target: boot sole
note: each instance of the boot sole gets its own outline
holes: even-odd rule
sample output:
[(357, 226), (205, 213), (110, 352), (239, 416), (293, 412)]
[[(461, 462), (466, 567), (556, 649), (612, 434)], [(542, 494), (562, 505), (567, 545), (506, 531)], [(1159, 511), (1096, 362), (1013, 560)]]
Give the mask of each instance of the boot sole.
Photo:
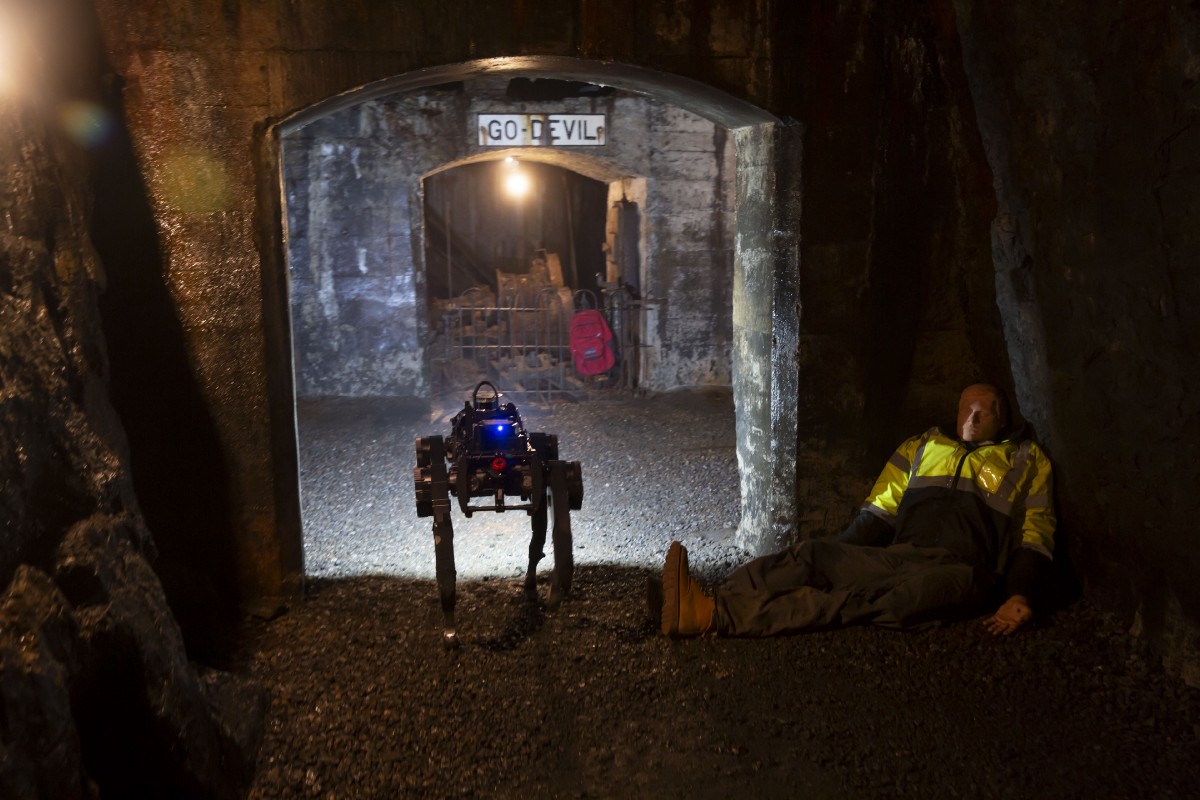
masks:
[(680, 601), (680, 594), (683, 583), (682, 569), (686, 569), (684, 559), (684, 553), (682, 545), (677, 541), (673, 541), (669, 547), (664, 566), (663, 575), (663, 601), (661, 617), (661, 630), (664, 635), (669, 637), (678, 635), (679, 629)]

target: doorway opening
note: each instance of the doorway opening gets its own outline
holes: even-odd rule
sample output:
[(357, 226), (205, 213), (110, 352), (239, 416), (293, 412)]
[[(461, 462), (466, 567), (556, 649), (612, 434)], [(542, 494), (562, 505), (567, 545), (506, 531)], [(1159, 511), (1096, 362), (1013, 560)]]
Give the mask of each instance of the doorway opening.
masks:
[(430, 374), (434, 397), (458, 397), (474, 382), (487, 379), (518, 399), (532, 397), (545, 401), (578, 396), (601, 385), (577, 374), (571, 362), (570, 326), (577, 308), (597, 306), (599, 284), (604, 278), (606, 184), (559, 166), (509, 157), (501, 160), (471, 163), (436, 172), (423, 180), (425, 255)]
[[(501, 159), (449, 167), (426, 177), (423, 182), (428, 358), (433, 397), (456, 399), (477, 380), (490, 380), (516, 399), (555, 402), (637, 390), (646, 343), (641, 335), (646, 309), (657, 302), (641, 295), (640, 211), (628, 192), (644, 189), (645, 179), (624, 178), (610, 183), (561, 166), (511, 155)], [(599, 311), (605, 324), (603, 349), (589, 362), (571, 345), (572, 330), (583, 324), (579, 312)]]
[[(664, 518), (680, 519), (692, 535), (714, 523), (729, 545), (746, 546), (747, 510), (783, 508), (769, 463), (787, 448), (762, 447), (747, 436), (795, 443), (795, 434), (772, 422), (777, 409), (788, 407), (771, 399), (774, 362), (770, 351), (773, 284), (763, 236), (744, 237), (742, 227), (766, 222), (759, 207), (774, 201), (753, 188), (770, 186), (769, 146), (745, 132), (771, 130), (770, 116), (710, 89), (648, 71), (580, 62), (554, 78), (543, 77), (564, 66), (562, 59), (520, 60), (520, 72), (563, 82), (591, 74), (621, 88), (598, 97), (581, 93), (552, 102), (582, 103), (605, 114), (610, 136), (604, 151), (572, 151), (564, 147), (486, 148), (471, 137), (475, 115), (550, 100), (513, 100), (504, 90), (513, 77), (500, 61), (453, 67), (364, 89), (353, 103), (344, 96), (281, 125), (285, 225), (302, 493), (306, 501), (321, 494), (305, 461), (306, 426), (332, 408), (337, 410), (330, 447), (352, 461), (373, 445), (387, 451), (390, 474), (363, 476), (380, 488), (350, 497), (325, 497), (342, 530), (362, 529), (361, 511), (393, 496), (397, 502), (380, 520), (412, 515), (405, 442), (380, 435), (363, 439), (337, 433), (337, 424), (375, 419), (378, 431), (398, 429), (398, 415), (429, 407), (435, 395), (430, 333), (438, 302), (453, 303), (466, 238), (458, 233), (459, 202), (446, 213), (468, 166), (482, 174), (510, 155), (589, 197), (580, 201), (603, 226), (600, 270), (580, 256), (580, 241), (596, 234), (576, 231), (574, 258), (569, 241), (530, 236), (525, 219), (505, 249), (493, 250), (508, 276), (529, 275), (556, 255), (565, 290), (602, 294), (614, 283), (641, 300), (629, 329), (637, 356), (627, 359), (637, 389), (662, 408), (693, 410), (697, 399), (724, 407), (710, 421), (700, 413), (683, 414), (678, 424), (715, 435), (701, 443), (675, 436), (660, 423), (672, 415), (664, 410), (644, 425), (620, 414), (582, 425), (578, 436), (594, 440), (618, 431), (631, 437), (584, 466), (587, 497), (616, 514), (617, 528), (633, 525), (654, 539), (614, 549), (642, 564), (656, 561)], [(699, 464), (695, 474), (720, 474), (733, 495), (716, 493), (720, 509), (701, 508), (698, 520), (662, 504), (662, 494), (640, 507), (623, 495), (663, 479), (624, 481), (626, 464), (654, 437), (670, 448), (655, 474), (665, 477), (699, 451), (719, 455), (712, 466)], [(336, 574), (338, 556), (320, 557), (304, 531), (300, 543), (311, 574), (321, 574), (320, 560)], [(436, 410), (415, 422), (418, 434), (442, 433)], [(383, 554), (354, 570), (394, 572)], [(753, 219), (737, 211), (734, 195), (753, 197)], [(432, 571), (426, 535), (415, 543)], [(691, 493), (666, 494), (699, 509)], [(495, 242), (473, 230), (474, 248)], [(576, 423), (548, 415), (551, 424), (568, 428)], [(766, 320), (768, 331), (737, 331)], [(480, 276), (499, 268), (494, 264), (473, 269)], [(749, 143), (744, 160), (734, 141)], [(574, 202), (552, 213), (576, 212)], [(751, 258), (734, 258), (744, 245)], [(303, 509), (305, 531), (313, 516)], [(550, 430), (535, 419), (530, 428)]]
[(536, 260), (552, 255), (554, 285), (595, 292), (606, 268), (604, 255), (607, 189), (605, 183), (556, 165), (510, 159), (472, 163), (439, 171), (423, 180), (424, 193), (426, 286), (430, 301), (450, 299), (471, 288), (494, 286), (497, 274), (530, 275)]

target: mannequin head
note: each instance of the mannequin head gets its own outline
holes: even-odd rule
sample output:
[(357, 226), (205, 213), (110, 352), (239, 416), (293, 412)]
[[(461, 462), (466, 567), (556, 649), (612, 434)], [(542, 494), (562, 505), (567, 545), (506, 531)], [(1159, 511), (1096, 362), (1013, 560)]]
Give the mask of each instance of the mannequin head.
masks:
[(964, 442), (981, 442), (990, 440), (1006, 425), (1008, 413), (1003, 393), (994, 386), (987, 384), (974, 384), (965, 388), (960, 396), (957, 420), (957, 433)]

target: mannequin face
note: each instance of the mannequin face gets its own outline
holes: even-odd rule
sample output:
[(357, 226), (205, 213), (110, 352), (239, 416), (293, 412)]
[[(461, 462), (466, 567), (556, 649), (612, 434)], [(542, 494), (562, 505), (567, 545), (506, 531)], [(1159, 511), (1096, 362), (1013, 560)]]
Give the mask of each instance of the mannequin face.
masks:
[(966, 388), (960, 397), (957, 422), (959, 436), (965, 442), (979, 442), (991, 440), (1005, 424), (1004, 411), (1001, 406), (1000, 397), (993, 388), (981, 383)]

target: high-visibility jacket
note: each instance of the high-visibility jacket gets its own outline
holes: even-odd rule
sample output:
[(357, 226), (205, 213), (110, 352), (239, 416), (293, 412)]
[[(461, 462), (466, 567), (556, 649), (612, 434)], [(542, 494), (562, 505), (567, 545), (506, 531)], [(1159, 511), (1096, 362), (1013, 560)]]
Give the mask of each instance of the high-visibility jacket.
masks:
[[(1032, 440), (1011, 438), (993, 442), (966, 443), (936, 427), (905, 441), (889, 459), (866, 500), (858, 518), (840, 539), (875, 544), (910, 542), (915, 545), (946, 548), (966, 562), (1000, 575), (1019, 567), (1023, 575), (1009, 593), (1034, 594), (1033, 573), (1043, 569), (1052, 555), (1056, 522), (1052, 502), (1052, 474), (1049, 458)], [(880, 541), (879, 532), (886, 527), (892, 542)]]

